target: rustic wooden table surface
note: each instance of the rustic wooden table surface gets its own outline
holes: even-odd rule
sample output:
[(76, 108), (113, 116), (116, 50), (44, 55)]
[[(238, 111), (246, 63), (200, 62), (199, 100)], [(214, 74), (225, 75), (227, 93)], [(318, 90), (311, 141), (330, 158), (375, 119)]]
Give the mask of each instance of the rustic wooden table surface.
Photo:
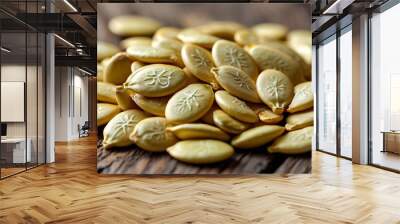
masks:
[(294, 156), (290, 156), (279, 154), (267, 154), (265, 147), (251, 151), (247, 150), (237, 151), (233, 157), (226, 161), (214, 164), (206, 165), (193, 165), (177, 161), (168, 155), (168, 153), (153, 153), (145, 151), (135, 146), (126, 147), (107, 150), (101, 147), (101, 142), (99, 140), (97, 154), (97, 172), (103, 174), (183, 174), (187, 175), (194, 174), (249, 174), (272, 173), (311, 173), (311, 153), (307, 153)]

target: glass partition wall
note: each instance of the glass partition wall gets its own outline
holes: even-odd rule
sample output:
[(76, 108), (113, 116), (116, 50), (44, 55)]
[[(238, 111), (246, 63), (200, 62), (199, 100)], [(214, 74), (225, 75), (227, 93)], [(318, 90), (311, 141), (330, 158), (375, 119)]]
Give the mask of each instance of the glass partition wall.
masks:
[(317, 70), (316, 80), (317, 90), (316, 97), (317, 101), (316, 105), (317, 109), (317, 136), (316, 141), (317, 150), (349, 159), (352, 157), (352, 150), (351, 146), (352, 140), (352, 58), (352, 39), (351, 24), (335, 34), (324, 40), (317, 45), (316, 55), (317, 65)]
[[(0, 148), (0, 179), (4, 178), (37, 166), (41, 164), (45, 163), (45, 75), (45, 35), (20, 21), (12, 15), (0, 10), (0, 45), (1, 49), (0, 64), (0, 91), (1, 89), (0, 106), (1, 141)], [(21, 1), (19, 7), (26, 7), (26, 3)]]

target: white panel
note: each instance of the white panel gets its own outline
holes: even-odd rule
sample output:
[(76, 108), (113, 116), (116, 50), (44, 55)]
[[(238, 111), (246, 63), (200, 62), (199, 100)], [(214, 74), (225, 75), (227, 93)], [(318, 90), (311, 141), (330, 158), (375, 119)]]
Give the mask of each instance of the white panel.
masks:
[(24, 82), (1, 82), (1, 122), (24, 122), (24, 92), (25, 94), (24, 86)]

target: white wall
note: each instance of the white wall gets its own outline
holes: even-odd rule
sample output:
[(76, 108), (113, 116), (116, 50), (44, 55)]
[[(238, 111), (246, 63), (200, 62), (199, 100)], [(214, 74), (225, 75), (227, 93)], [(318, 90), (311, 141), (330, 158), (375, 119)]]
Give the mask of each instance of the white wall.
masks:
[[(56, 67), (56, 80), (55, 84), (56, 88), (55, 95), (55, 141), (70, 141), (79, 138), (78, 134), (78, 124), (83, 125), (88, 119), (88, 78), (84, 76), (80, 71), (75, 68), (67, 67)], [(80, 109), (82, 110), (80, 114)]]

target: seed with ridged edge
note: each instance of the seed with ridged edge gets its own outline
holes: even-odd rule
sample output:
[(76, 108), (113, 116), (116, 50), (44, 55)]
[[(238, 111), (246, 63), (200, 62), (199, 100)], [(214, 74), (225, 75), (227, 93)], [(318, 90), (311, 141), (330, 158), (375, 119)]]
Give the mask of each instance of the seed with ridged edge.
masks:
[(142, 111), (133, 109), (134, 110), (128, 110), (121, 112), (114, 117), (108, 122), (103, 131), (103, 137), (104, 135), (103, 144), (104, 148), (107, 149), (114, 147), (122, 147), (131, 145), (132, 143), (129, 138), (129, 134), (130, 135), (134, 129), (137, 123), (148, 116)]
[(258, 69), (256, 64), (249, 54), (242, 48), (237, 44), (233, 42), (225, 40), (218, 40), (214, 45), (212, 49), (212, 56), (214, 61), (217, 66), (228, 65), (238, 68), (245, 72), (247, 74), (254, 80), (258, 77)]
[(129, 58), (130, 57), (132, 60), (136, 60), (147, 63), (159, 63), (174, 64), (178, 65), (179, 63), (179, 57), (175, 52), (174, 50), (166, 48), (155, 48), (151, 46), (139, 45), (135, 45), (127, 48), (126, 52)]
[(218, 139), (224, 141), (230, 140), (230, 136), (220, 129), (211, 125), (198, 123), (194, 123), (196, 124), (183, 124), (167, 128), (167, 131), (170, 131), (174, 133), (174, 135), (181, 139), (185, 140), (186, 139)]
[(127, 78), (131, 73), (131, 67), (132, 61), (131, 59), (127, 57), (126, 53), (117, 53), (112, 57), (105, 67), (103, 77), (104, 82), (111, 83), (117, 85), (124, 83)]
[(124, 84), (124, 88), (129, 89), (134, 92), (149, 97), (157, 97), (166, 96), (171, 94), (177, 91), (185, 86), (185, 82), (186, 76), (182, 69), (176, 66), (161, 64), (153, 64), (151, 65), (147, 65), (142, 67), (129, 76)]
[(116, 99), (117, 103), (122, 110), (136, 109), (138, 108), (136, 104), (133, 101), (128, 91), (121, 86), (117, 86), (116, 91)]
[(118, 53), (119, 50), (118, 47), (110, 43), (102, 41), (98, 41), (97, 44), (97, 61), (101, 61), (112, 56), (117, 53)]
[(278, 40), (284, 40), (288, 32), (288, 29), (284, 26), (280, 24), (272, 23), (262, 23), (256, 25), (252, 27), (252, 30), (261, 38), (265, 40), (277, 41)]
[(305, 81), (303, 69), (300, 64), (293, 60), (290, 56), (283, 52), (273, 48), (261, 45), (256, 45), (249, 48), (248, 52), (252, 57), (258, 66), (261, 70), (272, 69), (278, 70), (282, 72), (289, 77), (293, 84), (297, 84)]
[(218, 89), (218, 83), (215, 78), (213, 74), (210, 70), (214, 65), (212, 58), (211, 53), (203, 48), (192, 44), (185, 44), (182, 49), (181, 52), (183, 62), (188, 70), (196, 77), (201, 80), (205, 82), (210, 84), (214, 89)]
[(121, 41), (120, 44), (123, 49), (126, 49), (132, 46), (151, 46), (152, 40), (151, 38), (147, 37), (130, 37)]
[(305, 128), (289, 132), (281, 136), (274, 141), (272, 145), (268, 147), (268, 151), (271, 153), (297, 154), (299, 154), (311, 151), (313, 131), (313, 127), (307, 127)]
[(139, 94), (135, 94), (132, 98), (136, 104), (138, 106), (143, 110), (151, 114), (158, 116), (165, 116), (165, 110), (169, 97), (145, 97)]
[(207, 112), (211, 107), (214, 101), (214, 94), (212, 89), (210, 85), (204, 84), (191, 84), (174, 94), (170, 99), (167, 104), (165, 112), (165, 115), (168, 121), (172, 123), (189, 123), (197, 120), (207, 113)]
[(287, 110), (288, 112), (293, 113), (300, 111), (303, 111), (313, 107), (313, 99), (314, 99), (312, 87), (312, 83), (310, 82), (305, 82), (299, 84), (295, 86), (294, 90), (294, 94), (295, 94)]
[(188, 43), (195, 44), (202, 47), (209, 49), (213, 46), (215, 42), (219, 40), (220, 39), (216, 37), (211, 35), (208, 35), (192, 29), (189, 29), (181, 31), (178, 35), (177, 34), (178, 39), (185, 43)]
[(156, 32), (156, 31), (161, 25), (159, 22), (151, 18), (145, 17), (126, 15), (122, 15), (120, 16), (116, 16), (111, 19), (108, 25), (109, 30), (116, 35), (121, 36), (146, 36), (151, 35)]
[(181, 141), (172, 146), (167, 149), (167, 152), (174, 158), (181, 161), (192, 164), (207, 164), (219, 162), (227, 159), (231, 157), (234, 153), (233, 147), (226, 143), (218, 140), (206, 139), (200, 140), (187, 140)]
[(216, 102), (220, 108), (228, 114), (236, 119), (244, 122), (253, 123), (257, 122), (258, 120), (257, 114), (243, 101), (233, 96), (226, 91), (222, 90), (220, 90), (215, 93), (215, 98)]
[(237, 68), (232, 66), (220, 66), (220, 67), (212, 69), (212, 72), (220, 85), (228, 92), (232, 95), (244, 100), (255, 103), (260, 103), (261, 101), (257, 93), (255, 84), (248, 74)]
[(309, 110), (311, 111), (299, 112), (301, 113), (290, 114), (286, 119), (286, 124), (285, 126), (286, 130), (291, 131), (303, 128), (308, 126), (312, 126), (314, 121), (314, 115), (313, 110)]
[(281, 126), (275, 125), (263, 125), (253, 128), (249, 129), (236, 136), (236, 137), (232, 139), (231, 143), (235, 148), (246, 149), (254, 148), (259, 147), (266, 144), (270, 142), (281, 135), (285, 132), (285, 128)]
[(116, 97), (116, 86), (112, 84), (103, 82), (97, 82), (97, 100), (101, 102), (106, 102), (110, 103), (117, 104)]
[(259, 96), (263, 102), (271, 108), (274, 113), (281, 114), (285, 111), (285, 109), (289, 104), (292, 100), (293, 96), (293, 86), (291, 82), (287, 76), (281, 72), (273, 69), (269, 69), (263, 71), (259, 76), (256, 83), (257, 89)]
[(106, 124), (116, 115), (120, 112), (120, 108), (116, 105), (115, 104), (103, 103), (97, 103), (97, 125), (98, 127), (102, 126)]
[(213, 118), (214, 124), (223, 130), (229, 133), (235, 134), (239, 134), (245, 130), (249, 127), (249, 124), (241, 122), (237, 120), (236, 120), (223, 111), (218, 109), (213, 112)]
[(131, 141), (132, 141), (141, 148), (147, 151), (154, 152), (160, 152), (165, 151), (167, 147), (174, 145), (177, 141), (177, 138), (170, 132), (166, 132), (167, 124), (166, 119), (162, 117), (151, 117), (142, 120), (136, 125), (132, 133), (129, 137)]

